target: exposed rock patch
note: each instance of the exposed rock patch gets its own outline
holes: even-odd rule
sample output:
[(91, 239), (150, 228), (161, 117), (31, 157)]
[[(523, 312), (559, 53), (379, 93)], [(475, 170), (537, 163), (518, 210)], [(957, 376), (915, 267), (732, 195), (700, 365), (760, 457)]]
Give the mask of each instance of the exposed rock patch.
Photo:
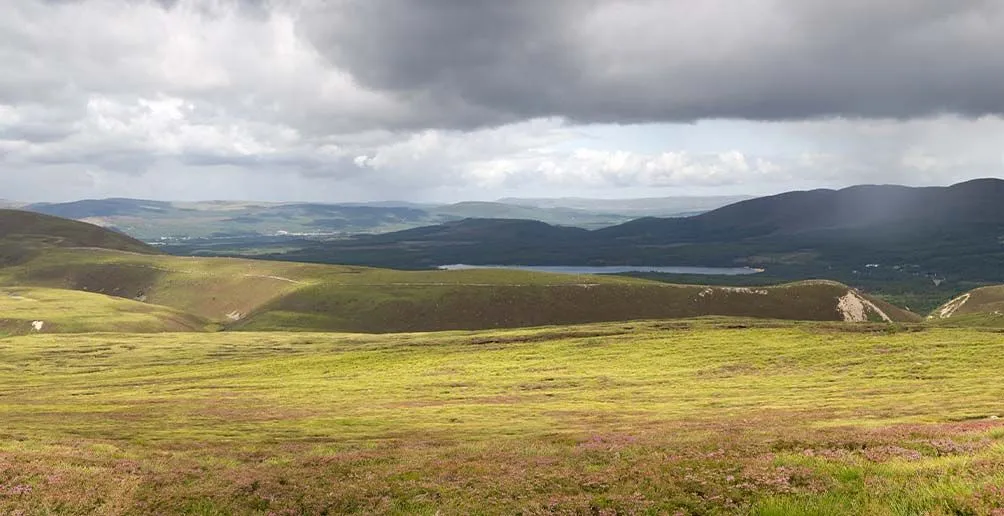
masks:
[(717, 292), (729, 294), (736, 293), (740, 294), (759, 295), (765, 296), (769, 295), (769, 291), (764, 289), (755, 289), (744, 287), (720, 287), (716, 288), (708, 287), (698, 293), (698, 297), (702, 298), (713, 295)]
[(929, 317), (930, 318), (936, 317), (942, 319), (946, 319), (951, 317), (964, 305), (971, 299), (971, 293), (967, 293), (953, 299), (941, 307), (936, 314)]
[(839, 298), (837, 308), (841, 314), (845, 322), (867, 322), (869, 313), (873, 313), (881, 317), (884, 322), (892, 322), (892, 319), (873, 303), (857, 294), (855, 291), (848, 291), (845, 295)]

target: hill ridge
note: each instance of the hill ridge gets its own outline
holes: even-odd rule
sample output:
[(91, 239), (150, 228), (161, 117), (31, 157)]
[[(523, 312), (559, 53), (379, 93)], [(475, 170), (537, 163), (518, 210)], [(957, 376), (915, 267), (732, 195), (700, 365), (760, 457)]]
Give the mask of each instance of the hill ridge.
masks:
[(643, 217), (618, 225), (588, 231), (527, 221), (487, 219), (471, 219), (401, 232), (305, 244), (302, 248), (263, 256), (272, 259), (326, 263), (335, 255), (340, 263), (403, 268), (428, 268), (450, 263), (524, 265), (600, 266), (605, 265), (686, 266), (720, 267), (745, 266), (761, 268), (788, 264), (789, 277), (841, 274), (836, 278), (847, 283), (854, 282), (854, 272), (874, 263), (909, 268), (917, 278), (953, 276), (976, 282), (1004, 282), (1004, 271), (998, 266), (1004, 256), (1004, 179), (986, 178), (944, 187), (908, 187), (892, 185), (860, 185), (839, 190), (806, 190), (742, 201), (700, 215), (678, 218)]
[(309, 330), (381, 333), (404, 331), (466, 330), (570, 324), (585, 322), (688, 318), (714, 315), (799, 320), (850, 321), (915, 321), (920, 317), (882, 302), (835, 281), (812, 280), (771, 287), (730, 287), (670, 284), (630, 278), (538, 273), (510, 270), (408, 271), (225, 258), (201, 258), (135, 254), (121, 251), (64, 248), (48, 252), (21, 266), (0, 269), (0, 286), (43, 287), (99, 293), (181, 310), (222, 328), (237, 330)]
[(156, 249), (130, 236), (88, 223), (22, 210), (0, 209), (0, 265), (17, 263), (29, 259), (43, 249), (55, 247), (86, 247), (127, 251), (142, 254), (159, 254)]
[(1004, 327), (1004, 285), (992, 285), (974, 289), (963, 293), (953, 298), (930, 313), (926, 319), (933, 322), (947, 324)]

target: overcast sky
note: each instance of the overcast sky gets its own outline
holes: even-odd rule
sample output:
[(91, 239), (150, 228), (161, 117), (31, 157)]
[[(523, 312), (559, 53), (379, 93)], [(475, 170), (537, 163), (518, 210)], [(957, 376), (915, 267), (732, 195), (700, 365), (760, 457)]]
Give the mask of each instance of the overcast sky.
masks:
[(363, 0), (0, 0), (0, 198), (34, 201), (120, 196), (164, 199), (381, 200), (447, 201), (518, 196), (580, 196), (613, 197), (763, 193), (864, 183), (949, 184), (974, 177), (1004, 177), (1004, 0)]

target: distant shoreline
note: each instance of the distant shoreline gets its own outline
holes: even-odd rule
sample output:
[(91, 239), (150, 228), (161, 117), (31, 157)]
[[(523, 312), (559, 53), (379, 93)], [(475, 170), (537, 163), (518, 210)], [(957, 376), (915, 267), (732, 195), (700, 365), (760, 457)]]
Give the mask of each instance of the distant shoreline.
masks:
[(734, 276), (759, 274), (765, 272), (763, 268), (740, 267), (712, 267), (690, 266), (544, 266), (522, 265), (483, 265), (452, 264), (438, 266), (437, 269), (442, 270), (502, 269), (518, 270), (564, 274), (616, 274), (636, 272), (679, 274), (712, 275)]

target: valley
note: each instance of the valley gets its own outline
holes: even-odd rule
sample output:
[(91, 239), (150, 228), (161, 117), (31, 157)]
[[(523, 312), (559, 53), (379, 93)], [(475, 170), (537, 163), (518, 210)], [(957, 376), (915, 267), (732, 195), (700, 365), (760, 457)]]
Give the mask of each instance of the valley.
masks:
[(838, 282), (823, 279), (787, 281), (761, 274), (730, 276), (635, 277), (490, 268), (411, 270), (227, 257), (173, 256), (121, 234), (64, 219), (22, 212), (0, 212), (0, 454), (0, 514), (463, 514), (472, 513), (875, 514), (987, 514), (1004, 507), (998, 473), (1004, 466), (1004, 426), (997, 378), (1004, 346), (1000, 287), (986, 287), (940, 299), (936, 310), (917, 313)]
[(195, 239), (218, 244), (234, 239), (267, 240), (278, 238), (287, 240), (299, 238), (328, 239), (367, 233), (384, 233), (468, 218), (497, 218), (538, 220), (551, 224), (595, 229), (619, 224), (644, 216), (684, 216), (711, 210), (748, 198), (741, 196), (714, 196), (710, 197), (674, 197), (643, 199), (505, 199), (493, 202), (473, 201), (446, 204), (401, 202), (339, 203), (289, 203), (246, 201), (169, 202), (138, 199), (94, 199), (62, 203), (11, 203), (24, 210), (82, 221), (118, 230), (147, 241), (181, 243)]
[(1004, 0), (943, 1), (373, 0), (0, 0), (0, 516), (1004, 516)]

